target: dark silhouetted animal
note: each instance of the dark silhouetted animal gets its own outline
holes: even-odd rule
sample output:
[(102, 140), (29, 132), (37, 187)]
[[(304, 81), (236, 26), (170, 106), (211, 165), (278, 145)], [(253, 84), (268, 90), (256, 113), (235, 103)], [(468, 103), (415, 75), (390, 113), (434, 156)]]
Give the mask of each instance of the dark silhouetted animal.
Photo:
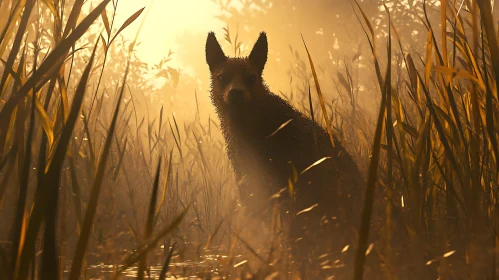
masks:
[[(262, 32), (248, 57), (242, 58), (230, 58), (226, 57), (213, 32), (208, 34), (206, 45), (206, 58), (211, 74), (211, 98), (221, 123), (221, 129), (226, 142), (227, 153), (236, 175), (241, 200), (251, 214), (264, 219), (270, 217), (272, 198), (279, 194), (281, 214), (290, 220), (290, 241), (293, 245), (293, 255), (304, 262), (320, 263), (319, 256), (324, 253), (340, 252), (346, 245), (354, 246), (357, 239), (356, 230), (360, 224), (360, 215), (363, 203), (364, 183), (363, 178), (352, 158), (341, 144), (335, 139), (333, 147), (326, 130), (269, 90), (262, 77), (262, 73), (267, 60), (268, 46), (266, 34)], [(326, 157), (326, 159), (301, 174), (306, 168)]]

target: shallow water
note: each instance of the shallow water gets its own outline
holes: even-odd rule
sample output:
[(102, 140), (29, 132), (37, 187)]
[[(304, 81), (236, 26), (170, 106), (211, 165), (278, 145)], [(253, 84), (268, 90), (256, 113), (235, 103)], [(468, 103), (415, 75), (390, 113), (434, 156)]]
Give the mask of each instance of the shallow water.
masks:
[[(175, 256), (173, 257), (168, 269), (165, 279), (222, 279), (222, 262), (228, 258), (226, 256), (218, 255), (205, 255), (198, 261), (192, 261), (188, 260), (181, 262), (180, 261), (174, 262)], [(112, 264), (98, 263), (100, 264), (88, 265), (86, 272), (86, 279), (97, 280), (103, 280), (112, 279), (114, 273), (118, 266)], [(148, 266), (145, 275), (145, 279), (158, 279), (162, 269), (162, 264)], [(120, 279), (136, 279), (138, 272), (138, 266), (132, 266), (121, 273), (119, 280)], [(69, 273), (70, 266), (63, 272)]]

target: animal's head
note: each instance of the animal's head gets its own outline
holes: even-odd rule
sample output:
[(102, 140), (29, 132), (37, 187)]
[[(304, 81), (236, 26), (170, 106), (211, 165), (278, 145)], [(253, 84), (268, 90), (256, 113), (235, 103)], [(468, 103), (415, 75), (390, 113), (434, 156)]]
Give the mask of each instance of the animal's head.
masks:
[(217, 104), (231, 108), (238, 108), (252, 102), (257, 99), (267, 91), (262, 79), (262, 73), (267, 60), (268, 46), (266, 34), (262, 32), (253, 47), (249, 56), (244, 58), (230, 58), (225, 55), (213, 32), (208, 33), (206, 45), (206, 59), (211, 73), (212, 89), (212, 98)]

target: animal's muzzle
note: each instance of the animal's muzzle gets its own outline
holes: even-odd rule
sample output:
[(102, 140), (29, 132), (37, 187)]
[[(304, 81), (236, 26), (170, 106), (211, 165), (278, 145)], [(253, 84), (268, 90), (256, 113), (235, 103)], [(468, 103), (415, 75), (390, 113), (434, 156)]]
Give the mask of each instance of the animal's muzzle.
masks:
[(230, 105), (239, 105), (244, 103), (245, 101), (245, 91), (240, 89), (231, 89), (228, 93), (227, 99), (227, 103)]

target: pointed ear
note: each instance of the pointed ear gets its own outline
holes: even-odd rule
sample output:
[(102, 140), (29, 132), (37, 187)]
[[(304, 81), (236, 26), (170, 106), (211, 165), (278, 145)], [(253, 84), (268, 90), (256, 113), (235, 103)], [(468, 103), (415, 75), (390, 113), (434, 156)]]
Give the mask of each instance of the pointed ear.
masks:
[(261, 32), (258, 39), (253, 47), (253, 48), (248, 58), (251, 63), (261, 72), (263, 72), (263, 70), (267, 60), (268, 48), (268, 44), (266, 34), (265, 32)]
[(214, 32), (210, 32), (208, 35), (206, 43), (206, 59), (208, 66), (209, 64), (210, 71), (214, 72), (212, 71), (216, 68), (215, 67), (222, 63), (226, 61), (226, 57), (221, 48), (221, 47), (216, 38)]

